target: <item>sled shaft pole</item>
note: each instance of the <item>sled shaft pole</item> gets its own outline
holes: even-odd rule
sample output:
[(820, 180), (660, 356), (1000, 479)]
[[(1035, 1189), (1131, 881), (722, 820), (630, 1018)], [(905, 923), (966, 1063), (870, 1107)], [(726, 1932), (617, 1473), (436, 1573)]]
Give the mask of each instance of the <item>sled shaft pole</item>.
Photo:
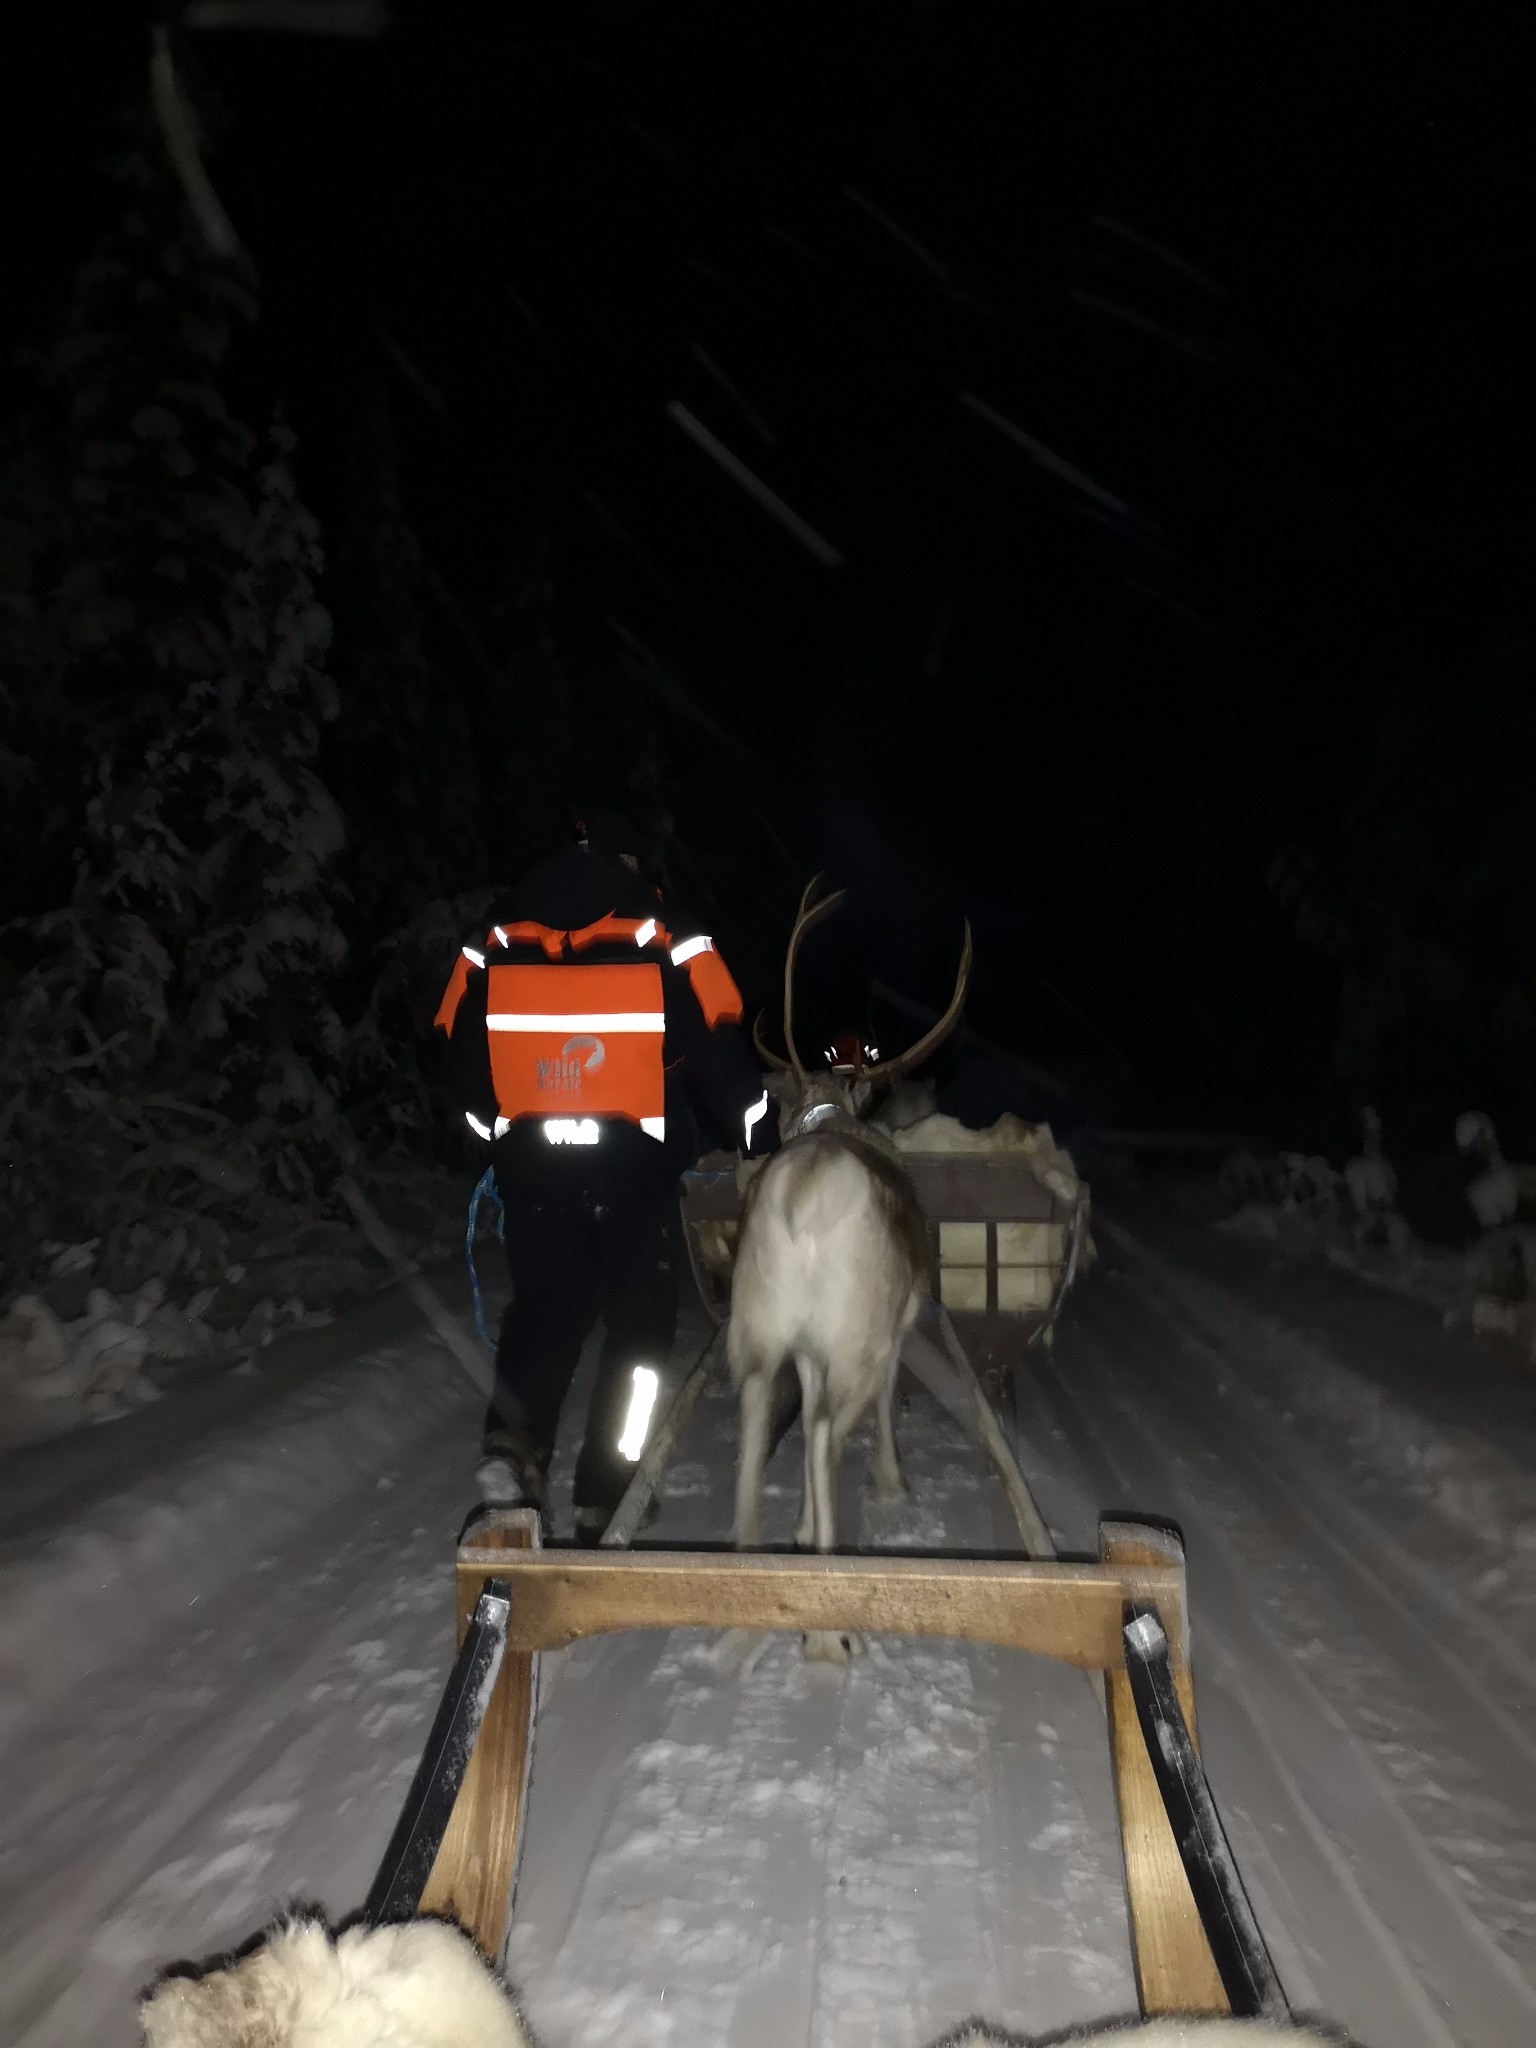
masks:
[(1166, 1636), (1156, 1607), (1131, 1600), (1126, 1604), (1124, 1634), (1127, 1675), (1147, 1753), (1216, 1968), (1235, 2017), (1287, 2019), (1289, 2008), (1239, 1876), (1175, 1687)]
[(425, 1321), (458, 1364), (482, 1398), (489, 1399), (493, 1390), (493, 1371), (481, 1348), (466, 1335), (460, 1323), (449, 1311), (425, 1276), (405, 1257), (393, 1235), (350, 1176), (342, 1176), (337, 1190), (381, 1258), (390, 1266)]
[(410, 1792), (366, 1904), (363, 1917), (372, 1925), (414, 1918), (443, 1839), (501, 1668), (507, 1638), (511, 1589), (506, 1579), (489, 1579), (484, 1585), (461, 1645)]

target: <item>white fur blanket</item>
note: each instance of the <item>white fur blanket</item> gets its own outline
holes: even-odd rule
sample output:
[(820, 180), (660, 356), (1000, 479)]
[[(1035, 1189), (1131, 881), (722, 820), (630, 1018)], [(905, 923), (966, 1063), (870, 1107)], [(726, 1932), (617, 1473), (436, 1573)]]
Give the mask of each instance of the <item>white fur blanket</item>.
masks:
[[(254, 1951), (196, 1977), (168, 1976), (148, 1995), (141, 2008), (144, 2048), (534, 2048), (510, 1998), (467, 1937), (447, 1923), (421, 1920), (390, 1928), (333, 1934), (318, 1920), (301, 1917), (276, 1928)], [(1331, 2048), (1327, 2037), (1303, 2029), (1232, 2020), (1163, 2019), (1070, 2038), (1073, 2048)], [(1026, 2048), (1026, 2044), (974, 2025), (951, 2037), (941, 2048)]]
[(144, 2048), (530, 2048), (529, 2039), (504, 1990), (467, 1937), (445, 1922), (421, 1920), (379, 1930), (355, 1929), (334, 1937), (318, 1920), (296, 1919), (279, 1928), (254, 1952), (194, 1979), (168, 1977), (141, 2005)]

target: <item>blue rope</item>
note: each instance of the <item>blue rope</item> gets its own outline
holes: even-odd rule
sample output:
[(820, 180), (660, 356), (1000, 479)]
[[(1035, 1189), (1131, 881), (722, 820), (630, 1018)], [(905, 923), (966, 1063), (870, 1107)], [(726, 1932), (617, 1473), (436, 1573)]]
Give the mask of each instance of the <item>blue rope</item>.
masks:
[(479, 1206), (483, 1196), (488, 1196), (497, 1206), (497, 1236), (504, 1239), (505, 1211), (496, 1189), (493, 1170), (488, 1168), (474, 1188), (469, 1204), (465, 1238), (465, 1250), (477, 1331), (489, 1349), (495, 1350), (495, 1341), (487, 1330), (475, 1259), (475, 1244)]

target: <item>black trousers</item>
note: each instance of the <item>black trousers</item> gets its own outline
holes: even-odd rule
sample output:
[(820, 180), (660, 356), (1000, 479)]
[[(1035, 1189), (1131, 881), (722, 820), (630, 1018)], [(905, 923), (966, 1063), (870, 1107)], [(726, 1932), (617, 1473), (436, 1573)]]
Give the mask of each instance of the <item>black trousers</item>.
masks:
[(613, 1511), (636, 1468), (618, 1452), (637, 1365), (648, 1365), (664, 1378), (676, 1331), (682, 1249), (677, 1188), (670, 1180), (658, 1188), (629, 1191), (612, 1203), (546, 1207), (514, 1197), (506, 1204), (505, 1241), (514, 1293), (500, 1330), (487, 1435), (506, 1430), (547, 1468), (564, 1404), (586, 1339), (601, 1317), (605, 1332), (574, 1483), (574, 1506)]

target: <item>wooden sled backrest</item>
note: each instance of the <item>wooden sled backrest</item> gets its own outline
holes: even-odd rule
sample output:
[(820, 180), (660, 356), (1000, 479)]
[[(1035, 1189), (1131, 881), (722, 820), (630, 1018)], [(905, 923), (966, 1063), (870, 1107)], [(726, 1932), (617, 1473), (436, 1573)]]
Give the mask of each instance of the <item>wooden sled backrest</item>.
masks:
[(488, 1577), (510, 1584), (511, 1606), (502, 1671), (419, 1910), (455, 1918), (494, 1961), (504, 1947), (522, 1835), (536, 1699), (534, 1657), (599, 1634), (631, 1629), (855, 1630), (973, 1641), (1042, 1655), (1104, 1676), (1112, 1768), (1120, 1822), (1131, 1937), (1144, 2012), (1227, 2012), (1228, 2005), (1150, 1765), (1131, 1697), (1121, 1632), (1127, 1601), (1155, 1605), (1167, 1635), (1175, 1682), (1186, 1720), (1194, 1731), (1182, 1544), (1170, 1531), (1110, 1520), (1101, 1524), (1099, 1564), (719, 1552), (542, 1552), (532, 1510), (497, 1511), (476, 1525), (457, 1554), (458, 1610), (461, 1636)]

